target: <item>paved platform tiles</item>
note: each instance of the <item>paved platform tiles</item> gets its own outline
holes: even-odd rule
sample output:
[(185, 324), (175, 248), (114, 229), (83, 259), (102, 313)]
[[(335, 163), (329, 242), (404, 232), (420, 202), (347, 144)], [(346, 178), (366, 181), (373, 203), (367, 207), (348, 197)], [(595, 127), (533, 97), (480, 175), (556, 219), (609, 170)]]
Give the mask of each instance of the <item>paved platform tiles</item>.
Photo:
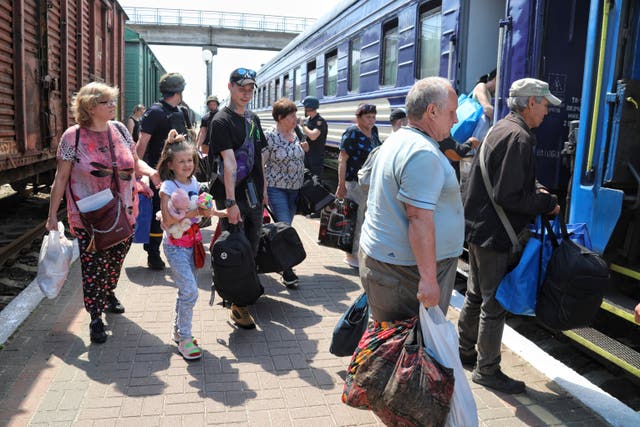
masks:
[[(0, 426), (185, 426), (214, 425), (245, 426), (378, 426), (383, 424), (370, 412), (351, 408), (340, 402), (344, 373), (350, 358), (338, 358), (328, 352), (331, 333), (339, 317), (362, 291), (356, 271), (342, 263), (343, 252), (316, 245), (318, 220), (296, 217), (294, 223), (307, 250), (307, 259), (295, 269), (300, 278), (300, 287), (291, 291), (279, 283), (279, 275), (261, 276), (266, 293), (251, 310), (257, 321), (257, 330), (240, 330), (228, 321), (228, 310), (218, 305), (208, 306), (210, 277), (208, 268), (199, 271), (200, 296), (194, 312), (193, 331), (204, 351), (203, 360), (191, 362), (183, 360), (170, 338), (176, 291), (167, 271), (155, 272), (146, 269), (146, 254), (140, 245), (133, 246), (126, 260), (117, 294), (127, 309), (124, 315), (108, 315), (106, 322), (110, 335), (106, 344), (98, 345), (89, 342), (88, 315), (83, 309), (79, 262), (75, 263), (61, 294), (56, 300), (44, 300), (0, 351)], [(608, 425), (600, 417), (509, 350), (505, 348), (502, 366), (506, 373), (527, 381), (527, 393), (514, 396), (499, 394), (472, 383), (481, 426), (543, 426), (550, 425), (595, 426)], [(458, 312), (450, 308), (448, 317), (456, 323)], [(204, 229), (205, 243), (210, 240), (213, 228)]]

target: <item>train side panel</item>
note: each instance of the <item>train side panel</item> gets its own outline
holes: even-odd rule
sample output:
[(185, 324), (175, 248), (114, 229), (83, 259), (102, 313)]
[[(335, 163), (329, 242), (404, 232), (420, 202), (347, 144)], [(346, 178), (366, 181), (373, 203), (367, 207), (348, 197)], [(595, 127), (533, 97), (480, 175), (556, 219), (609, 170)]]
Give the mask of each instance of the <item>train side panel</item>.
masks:
[(61, 0), (55, 3), (32, 0), (16, 0), (11, 2), (0, 2), (0, 109), (0, 184), (25, 182), (42, 173), (55, 170), (55, 153), (61, 134), (73, 121), (69, 108), (69, 98), (83, 85), (94, 79), (122, 87), (122, 59), (123, 33), (125, 14), (117, 1)]

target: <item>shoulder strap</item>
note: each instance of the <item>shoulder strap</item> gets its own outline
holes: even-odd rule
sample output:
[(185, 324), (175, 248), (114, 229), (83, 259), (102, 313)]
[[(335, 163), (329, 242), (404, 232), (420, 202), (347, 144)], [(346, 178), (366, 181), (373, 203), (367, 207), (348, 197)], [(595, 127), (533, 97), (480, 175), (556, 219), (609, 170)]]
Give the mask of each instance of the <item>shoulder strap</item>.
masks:
[(178, 109), (182, 112), (185, 122), (185, 127), (189, 130), (192, 126), (189, 116), (189, 114), (188, 109), (182, 106), (178, 106)]
[(490, 182), (487, 170), (486, 162), (487, 156), (486, 142), (493, 128), (490, 128), (481, 145), (479, 154), (480, 158), (478, 158), (484, 184), (490, 200), (504, 227), (512, 244), (512, 251), (516, 252), (520, 250), (520, 247), (517, 236), (502, 207), (497, 204), (493, 196), (493, 188)]

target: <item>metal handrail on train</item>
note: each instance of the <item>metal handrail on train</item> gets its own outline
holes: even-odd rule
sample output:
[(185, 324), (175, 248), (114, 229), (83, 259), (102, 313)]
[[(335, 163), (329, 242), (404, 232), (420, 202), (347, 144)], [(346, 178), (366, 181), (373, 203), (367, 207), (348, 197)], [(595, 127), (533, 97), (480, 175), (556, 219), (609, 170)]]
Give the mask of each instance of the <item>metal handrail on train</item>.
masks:
[(172, 25), (228, 28), (244, 30), (272, 31), (288, 33), (300, 33), (313, 24), (316, 19), (297, 17), (266, 15), (246, 13), (199, 10), (169, 9), (137, 7), (123, 8), (130, 19), (128, 23), (143, 25)]

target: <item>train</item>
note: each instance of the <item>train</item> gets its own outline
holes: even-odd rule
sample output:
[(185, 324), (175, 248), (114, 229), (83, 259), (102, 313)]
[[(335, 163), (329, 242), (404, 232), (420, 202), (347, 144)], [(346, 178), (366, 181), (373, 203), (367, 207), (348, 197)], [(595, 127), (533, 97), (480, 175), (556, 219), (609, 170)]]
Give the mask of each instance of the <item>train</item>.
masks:
[(532, 77), (549, 82), (552, 93), (564, 101), (559, 107), (551, 107), (542, 125), (537, 129), (536, 168), (539, 181), (560, 196), (567, 220), (587, 224), (595, 250), (604, 256), (611, 268), (612, 282), (592, 327), (563, 332), (583, 349), (606, 360), (635, 378), (640, 380), (640, 326), (634, 322), (633, 309), (640, 300), (640, 131), (640, 4), (635, 0), (571, 0), (560, 2), (541, 0), (345, 0), (294, 40), (259, 70), (252, 107), (263, 120), (265, 128), (272, 124), (271, 104), (282, 96), (299, 102), (308, 94), (320, 98), (320, 113), (328, 123), (327, 166), (334, 166), (342, 133), (353, 121), (356, 106), (364, 101), (377, 105), (380, 136), (383, 141), (390, 132), (389, 111), (404, 106), (406, 94), (415, 81), (426, 76), (437, 75), (448, 78), (458, 93), (469, 93), (480, 76), (496, 68), (497, 82), (494, 102), (495, 120), (504, 117), (508, 111), (506, 101), (510, 84), (519, 78)]
[[(55, 168), (57, 145), (64, 130), (74, 123), (70, 108), (70, 98), (79, 88), (90, 81), (102, 81), (122, 88), (124, 72), (123, 65), (124, 30), (126, 14), (117, 1), (69, 0), (52, 1), (14, 0), (0, 2), (0, 184), (10, 184), (19, 192), (29, 185), (50, 184)], [(118, 105), (123, 105), (121, 93)]]
[(165, 69), (148, 45), (145, 40), (141, 38), (139, 34), (129, 28), (125, 28), (124, 66), (125, 76), (123, 113), (127, 118), (132, 112), (134, 107), (139, 104), (150, 106), (161, 97), (159, 90), (159, 84), (160, 77), (166, 73)]

